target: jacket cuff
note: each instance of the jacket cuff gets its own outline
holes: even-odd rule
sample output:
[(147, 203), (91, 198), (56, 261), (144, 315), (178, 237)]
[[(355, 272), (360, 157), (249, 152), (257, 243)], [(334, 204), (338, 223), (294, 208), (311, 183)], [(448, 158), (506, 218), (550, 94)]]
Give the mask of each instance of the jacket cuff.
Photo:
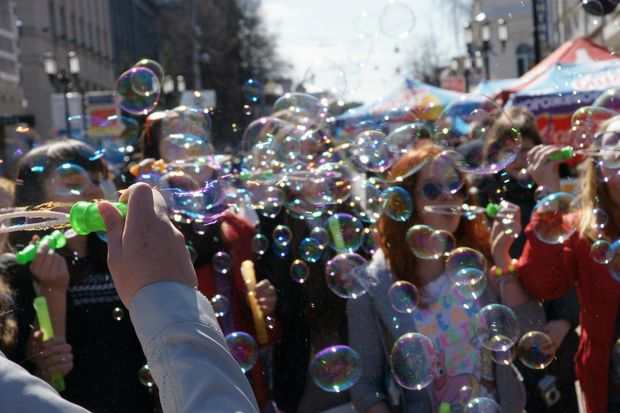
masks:
[(189, 322), (199, 322), (210, 327), (222, 336), (216, 317), (209, 302), (201, 293), (184, 284), (170, 281), (149, 284), (138, 291), (134, 296), (130, 304), (130, 316), (135, 330), (143, 346), (154, 337), (169, 327), (177, 324)]

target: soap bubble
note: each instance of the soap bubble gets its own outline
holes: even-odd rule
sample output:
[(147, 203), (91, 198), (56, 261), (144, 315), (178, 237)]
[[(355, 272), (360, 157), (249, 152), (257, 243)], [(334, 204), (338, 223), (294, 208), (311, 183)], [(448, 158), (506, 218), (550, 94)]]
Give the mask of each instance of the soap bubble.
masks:
[(415, 15), (412, 9), (402, 2), (391, 0), (384, 8), (379, 18), (380, 26), (382, 33), (391, 38), (399, 40), (405, 40), (412, 32), (415, 25)]
[(183, 135), (187, 135), (206, 140), (210, 137), (211, 129), (211, 117), (208, 110), (186, 106), (178, 106), (171, 110), (166, 111), (161, 121), (161, 132), (162, 136), (166, 136), (174, 134)]
[(600, 264), (608, 264), (612, 259), (614, 254), (611, 249), (611, 245), (608, 241), (604, 240), (597, 240), (592, 244), (590, 252), (592, 259), (596, 262)]
[(329, 244), (330, 237), (329, 233), (325, 228), (321, 227), (314, 227), (311, 231), (309, 235), (309, 237), (310, 237), (316, 240), (322, 248), (326, 248)]
[(292, 240), (292, 232), (288, 226), (284, 225), (277, 225), (273, 231), (273, 240), (274, 244), (279, 246), (284, 247), (288, 246)]
[(263, 93), (263, 85), (257, 80), (253, 79), (249, 79), (244, 82), (243, 87), (243, 93), (246, 99), (247, 99), (253, 103), (257, 103), (262, 99)]
[(481, 297), (486, 287), (487, 279), (484, 272), (476, 268), (462, 268), (455, 273), (451, 278), (455, 285), (455, 288), (461, 296), (467, 299), (477, 299)]
[(430, 243), (430, 247), (434, 254), (434, 258), (439, 258), (443, 256), (448, 256), (450, 252), (454, 249), (456, 245), (456, 241), (453, 235), (449, 231), (441, 230), (435, 230), (432, 234), (429, 241)]
[(360, 255), (353, 253), (344, 253), (336, 256), (326, 263), (326, 276), (327, 284), (331, 291), (339, 297), (348, 299), (352, 298), (354, 299), (365, 294), (364, 281), (365, 276), (364, 272), (367, 261)]
[(170, 162), (181, 160), (194, 159), (204, 157), (208, 157), (214, 154), (214, 147), (202, 137), (196, 135), (179, 133), (173, 133), (164, 138), (159, 147), (161, 156), (165, 161)]
[(227, 297), (219, 294), (217, 294), (210, 300), (214, 312), (217, 317), (223, 317), (228, 311), (230, 307), (230, 303)]
[(120, 321), (123, 319), (124, 315), (124, 311), (123, 309), (119, 307), (115, 307), (113, 311), (113, 317), (116, 321)]
[(54, 170), (51, 176), (50, 182), (52, 191), (61, 196), (82, 196), (93, 184), (90, 175), (84, 168), (76, 164), (68, 163), (63, 163)]
[[(468, 94), (456, 99), (445, 108), (435, 123), (435, 141), (446, 150), (451, 151), (460, 144), (464, 137), (481, 138), (485, 141), (493, 122), (502, 116), (506, 116), (499, 105), (487, 97), (482, 95)], [(492, 144), (488, 149), (488, 156), (481, 160), (459, 156), (456, 160), (456, 167), (465, 173), (480, 174), (488, 174), (495, 173), (503, 169), (515, 159), (521, 148), (521, 139), (520, 132), (512, 128), (507, 134)]]
[(434, 258), (435, 254), (430, 244), (430, 239), (434, 231), (432, 227), (424, 225), (415, 225), (410, 227), (406, 233), (405, 239), (409, 247), (416, 257), (423, 259), (430, 259)]
[(568, 193), (558, 192), (547, 196), (538, 202), (533, 211), (533, 215), (540, 215), (539, 219), (533, 221), (532, 228), (534, 235), (543, 242), (550, 244), (560, 244), (567, 240), (576, 230), (576, 223), (572, 216), (578, 211), (578, 205), (576, 196)]
[(519, 341), (517, 347), (517, 353), (520, 360), (524, 365), (530, 368), (541, 370), (547, 367), (555, 358), (555, 354), (553, 351), (554, 344), (552, 339), (545, 333), (538, 331), (530, 331), (523, 336)]
[(276, 186), (264, 184), (256, 181), (250, 181), (245, 184), (252, 208), (263, 216), (273, 219), (280, 214), (283, 205), (285, 197), (284, 191), (280, 188)]
[(344, 202), (349, 197), (352, 185), (350, 180), (352, 180), (351, 173), (343, 162), (337, 163), (327, 163), (320, 166), (310, 173), (305, 182), (300, 183), (302, 193), (305, 199), (315, 205), (322, 206), (329, 204), (335, 204)]
[(145, 364), (138, 372), (138, 378), (141, 384), (148, 388), (152, 388), (155, 384), (154, 380), (149, 369), (148, 364)]
[(610, 253), (611, 259), (608, 264), (608, 268), (611, 275), (616, 281), (620, 282), (620, 239), (615, 241), (611, 245), (609, 255)]
[(509, 307), (499, 304), (489, 304), (481, 309), (475, 318), (475, 333), (483, 347), (492, 351), (505, 351), (514, 345), (517, 341), (519, 337), (519, 324), (516, 315)]
[(394, 159), (390, 155), (385, 139), (385, 133), (378, 131), (370, 130), (363, 132), (356, 136), (351, 147), (351, 159), (363, 170), (381, 173), (386, 171), (391, 165)]
[(113, 115), (108, 117), (100, 124), (95, 127), (91, 126), (91, 132), (86, 142), (97, 149), (97, 155), (103, 156), (107, 162), (117, 165), (128, 161), (130, 156), (134, 152), (140, 132), (140, 124), (134, 119), (129, 117), (117, 115)]
[(394, 344), (391, 351), (390, 364), (395, 380), (403, 387), (412, 390), (421, 390), (430, 384), (433, 380), (438, 366), (437, 355), (437, 351), (430, 339), (423, 335), (418, 333), (409, 333), (400, 337)]
[(161, 86), (156, 74), (144, 67), (133, 67), (119, 76), (114, 87), (114, 98), (116, 103), (126, 112), (136, 115), (146, 115), (154, 109), (158, 102), (161, 90)]
[(453, 276), (463, 269), (477, 269), (483, 272), (486, 271), (487, 263), (485, 258), (480, 252), (468, 247), (459, 247), (450, 252), (446, 259), (446, 263), (445, 267), (448, 275)]
[(323, 119), (326, 115), (326, 106), (322, 104), (320, 100), (311, 95), (302, 93), (287, 93), (279, 98), (274, 104), (272, 112), (276, 114), (281, 111), (288, 111), (295, 115), (301, 123), (307, 125)]
[(471, 400), (467, 403), (466, 409), (466, 413), (501, 413), (501, 409), (499, 404), (492, 399), (484, 397), (478, 397)]
[(607, 225), (609, 221), (609, 219), (608, 215), (605, 210), (604, 210), (600, 208), (595, 208), (592, 210), (593, 220), (593, 224), (596, 230), (597, 229), (604, 229)]
[(416, 308), (419, 301), (419, 293), (416, 287), (411, 283), (404, 281), (395, 281), (388, 291), (388, 297), (392, 306), (397, 312), (404, 313), (412, 313)]
[(219, 273), (223, 274), (227, 274), (231, 270), (232, 264), (232, 259), (229, 254), (223, 251), (218, 251), (220, 252), (215, 253), (212, 259), (212, 265), (214, 270)]
[(402, 188), (397, 186), (393, 186), (386, 189), (383, 194), (384, 203), (383, 208), (383, 213), (395, 221), (404, 222), (410, 219), (413, 209), (413, 201), (409, 192)]
[(254, 236), (251, 242), (251, 246), (252, 250), (255, 254), (259, 256), (263, 256), (267, 251), (269, 246), (269, 242), (267, 238), (263, 235), (259, 233)]
[(517, 354), (516, 347), (517, 346), (513, 346), (507, 350), (501, 351), (492, 351), (490, 352), (492, 360), (497, 364), (502, 365), (511, 365), (515, 359)]
[(617, 112), (620, 112), (620, 88), (609, 88), (598, 97), (592, 104), (593, 107), (598, 107), (603, 108)]
[(252, 369), (258, 358), (258, 347), (254, 338), (245, 332), (234, 332), (229, 334), (224, 338), (231, 354), (241, 368), (244, 373)]
[(321, 259), (324, 249), (320, 242), (315, 238), (310, 237), (306, 237), (300, 242), (299, 247), (299, 251), (301, 258), (305, 261), (309, 263), (316, 263)]
[(362, 240), (362, 247), (363, 251), (370, 255), (372, 255), (376, 252), (377, 248), (377, 244), (375, 238), (376, 229), (365, 228), (363, 233)]
[(450, 194), (455, 194), (463, 187), (465, 180), (465, 176), (457, 168), (460, 156), (456, 151), (443, 151), (440, 154), (433, 158), (429, 165), (429, 174), (433, 181), (440, 189), (443, 193)]
[(164, 77), (164, 71), (162, 66), (155, 60), (145, 58), (138, 61), (133, 67), (143, 67), (148, 69), (152, 71), (157, 77), (161, 85), (163, 85)]
[(387, 188), (387, 184), (381, 179), (375, 177), (371, 177), (367, 179), (354, 179), (353, 185), (354, 189), (352, 191), (354, 195), (353, 200), (355, 204), (354, 208), (359, 218), (365, 222), (374, 223), (382, 216), (384, 201), (383, 196), (384, 192)]
[(398, 158), (404, 155), (411, 149), (415, 147), (421, 139), (432, 139), (432, 131), (427, 128), (424, 124), (417, 122), (399, 127), (387, 135), (385, 139), (388, 149), (392, 155)]
[(338, 213), (331, 216), (327, 221), (327, 227), (329, 230), (329, 246), (337, 252), (353, 252), (359, 249), (362, 239), (363, 227), (359, 219), (349, 214), (343, 213)]
[(275, 255), (281, 258), (287, 258), (290, 253), (290, 245), (283, 245), (275, 243), (273, 245), (273, 251)]
[(315, 384), (324, 391), (331, 392), (342, 392), (352, 387), (362, 375), (362, 360), (358, 353), (350, 347), (342, 345), (338, 345), (323, 349), (314, 356), (309, 366), (310, 374)]
[(307, 68), (302, 81), (302, 84), (307, 93), (311, 94), (320, 93), (324, 93), (333, 100), (344, 96), (347, 91), (347, 78), (343, 69), (336, 63), (329, 59), (317, 59)]
[(293, 280), (299, 284), (303, 284), (308, 278), (310, 274), (310, 270), (307, 264), (303, 260), (297, 259), (293, 261), (290, 267), (290, 274)]

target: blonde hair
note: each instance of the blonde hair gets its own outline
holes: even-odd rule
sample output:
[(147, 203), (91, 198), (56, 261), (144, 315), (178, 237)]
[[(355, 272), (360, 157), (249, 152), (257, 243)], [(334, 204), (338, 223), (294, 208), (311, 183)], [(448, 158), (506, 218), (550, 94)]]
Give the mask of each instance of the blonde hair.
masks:
[[(578, 226), (578, 230), (580, 237), (593, 241), (599, 238), (601, 233), (596, 221), (596, 216), (594, 212), (596, 208), (602, 209), (609, 214), (609, 219), (613, 219), (609, 211), (612, 204), (609, 197), (605, 183), (600, 177), (600, 173), (594, 160), (589, 159), (580, 166), (580, 192), (578, 198), (580, 206), (580, 214)], [(613, 123), (620, 120), (620, 116), (616, 116), (601, 123), (598, 129), (600, 131), (604, 131)]]

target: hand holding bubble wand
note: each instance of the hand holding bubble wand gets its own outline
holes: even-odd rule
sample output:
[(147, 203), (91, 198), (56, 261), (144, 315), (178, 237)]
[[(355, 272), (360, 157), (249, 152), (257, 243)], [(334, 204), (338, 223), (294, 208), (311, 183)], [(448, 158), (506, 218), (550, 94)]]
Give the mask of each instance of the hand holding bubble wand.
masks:
[(268, 342), (268, 335), (264, 318), (263, 313), (258, 304), (255, 291), (256, 285), (256, 280), (254, 268), (254, 264), (251, 260), (242, 261), (241, 268), (241, 272), (248, 291), (247, 296), (252, 313), (257, 336), (258, 342), (264, 344)]

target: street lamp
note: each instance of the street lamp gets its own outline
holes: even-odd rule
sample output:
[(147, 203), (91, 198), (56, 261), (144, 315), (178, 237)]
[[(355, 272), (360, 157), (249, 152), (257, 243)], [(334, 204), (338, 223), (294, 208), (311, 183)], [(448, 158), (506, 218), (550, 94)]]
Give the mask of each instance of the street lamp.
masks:
[[(69, 107), (68, 94), (70, 89), (71, 81), (69, 77), (64, 69), (58, 70), (58, 65), (52, 52), (45, 53), (43, 61), (44, 71), (50, 82), (56, 90), (62, 88), (64, 107), (67, 138), (72, 138), (69, 117)], [(79, 69), (79, 62), (77, 68)]]
[[(464, 29), (465, 33), (465, 38), (467, 46), (467, 53), (470, 59), (474, 60), (474, 65), (480, 68), (484, 68), (486, 81), (490, 79), (490, 63), (489, 61), (492, 50), (491, 40), (492, 36), (492, 31), (491, 22), (486, 17), (485, 13), (479, 13), (472, 22), (466, 24)], [(508, 29), (505, 19), (501, 18), (497, 20), (497, 37), (501, 46), (503, 52), (508, 39)], [(480, 42), (476, 47), (474, 37), (474, 29), (479, 26)]]

